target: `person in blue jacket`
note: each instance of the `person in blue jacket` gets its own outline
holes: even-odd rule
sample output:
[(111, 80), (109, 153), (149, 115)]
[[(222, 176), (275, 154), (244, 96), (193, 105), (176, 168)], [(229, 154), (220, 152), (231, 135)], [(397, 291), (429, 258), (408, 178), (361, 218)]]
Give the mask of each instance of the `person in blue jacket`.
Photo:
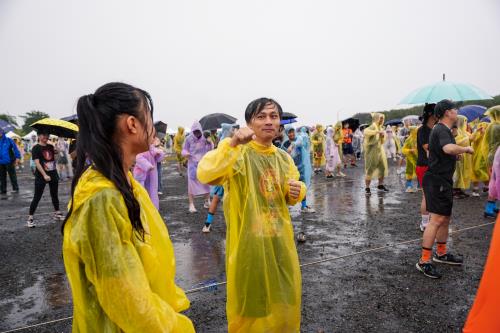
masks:
[(14, 193), (19, 191), (15, 167), (19, 162), (21, 157), (19, 150), (13, 140), (5, 135), (4, 130), (0, 128), (0, 194), (6, 194), (7, 190), (7, 173), (8, 173)]

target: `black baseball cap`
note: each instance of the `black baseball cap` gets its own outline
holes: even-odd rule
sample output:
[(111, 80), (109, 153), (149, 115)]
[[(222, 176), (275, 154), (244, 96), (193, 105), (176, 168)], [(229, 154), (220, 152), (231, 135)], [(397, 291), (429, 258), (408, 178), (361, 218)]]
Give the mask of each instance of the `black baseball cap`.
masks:
[(444, 115), (447, 110), (449, 110), (457, 108), (457, 105), (453, 102), (451, 100), (445, 99), (437, 103), (434, 109), (434, 114), (435, 114), (437, 118), (441, 119)]

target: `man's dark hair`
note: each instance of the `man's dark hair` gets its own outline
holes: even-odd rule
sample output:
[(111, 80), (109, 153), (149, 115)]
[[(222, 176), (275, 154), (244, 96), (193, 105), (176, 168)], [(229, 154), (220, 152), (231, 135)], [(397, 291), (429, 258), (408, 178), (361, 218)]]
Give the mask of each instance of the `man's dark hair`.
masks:
[(275, 105), (278, 110), (279, 115), (280, 119), (281, 119), (283, 112), (281, 106), (275, 100), (268, 98), (263, 97), (250, 102), (246, 109), (245, 114), (245, 119), (247, 123), (251, 122), (252, 118), (262, 111), (266, 106), (271, 105)]
[(434, 113), (435, 115), (438, 119), (442, 119), (444, 116), (446, 111), (449, 110), (456, 108), (456, 104), (451, 101), (452, 100), (444, 99), (437, 103), (434, 109)]

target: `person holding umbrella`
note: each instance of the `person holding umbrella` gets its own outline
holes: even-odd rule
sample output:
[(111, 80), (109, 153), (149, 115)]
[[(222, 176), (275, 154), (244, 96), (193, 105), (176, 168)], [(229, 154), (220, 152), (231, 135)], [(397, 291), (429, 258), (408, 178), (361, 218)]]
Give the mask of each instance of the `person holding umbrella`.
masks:
[[(423, 110), (423, 115), (422, 117), (423, 125), (418, 128), (417, 133), (417, 153), (416, 172), (418, 183), (422, 189), (423, 178), (428, 168), (429, 140), (431, 131), (437, 120), (434, 114), (435, 103), (426, 104), (426, 103)], [(425, 199), (425, 194), (422, 190), (422, 197), (420, 209), (421, 216), (420, 229), (423, 233), (429, 221), (429, 213), (427, 210)]]
[(53, 218), (59, 221), (64, 219), (64, 215), (60, 212), (59, 205), (58, 190), (59, 178), (57, 170), (55, 157), (56, 153), (53, 145), (48, 143), (49, 133), (47, 129), (43, 128), (38, 130), (38, 144), (32, 148), (32, 159), (35, 164), (35, 186), (33, 199), (30, 205), (27, 226), (30, 228), (35, 227), (34, 216), (39, 202), (43, 194), (46, 185), (49, 184), (50, 194), (54, 210)]
[(20, 152), (13, 140), (5, 135), (4, 129), (0, 126), (0, 194), (7, 194), (7, 180), (6, 178), (8, 173), (14, 193), (19, 191), (15, 167), (19, 162), (21, 158)]

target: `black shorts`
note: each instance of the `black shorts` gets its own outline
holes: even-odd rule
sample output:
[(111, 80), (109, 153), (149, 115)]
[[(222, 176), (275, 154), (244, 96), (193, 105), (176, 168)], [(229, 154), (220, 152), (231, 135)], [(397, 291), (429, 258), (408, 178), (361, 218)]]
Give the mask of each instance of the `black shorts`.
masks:
[(424, 176), (422, 185), (425, 196), (427, 209), (430, 213), (432, 213), (444, 216), (451, 216), (452, 212), (453, 202), (453, 186), (445, 181), (437, 181), (431, 176), (426, 173)]
[(354, 153), (352, 143), (343, 143), (342, 146), (343, 154), (346, 155), (353, 155)]

